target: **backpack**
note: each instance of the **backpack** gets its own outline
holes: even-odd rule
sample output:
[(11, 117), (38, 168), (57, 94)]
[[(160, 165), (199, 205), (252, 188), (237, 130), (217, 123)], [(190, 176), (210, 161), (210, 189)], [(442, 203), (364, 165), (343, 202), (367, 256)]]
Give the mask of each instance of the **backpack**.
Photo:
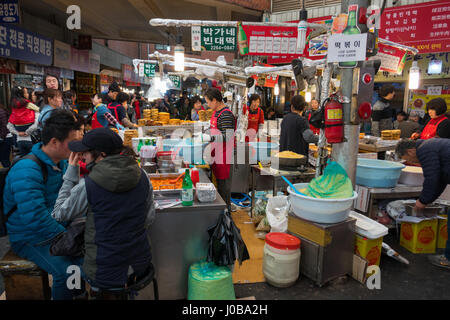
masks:
[(7, 176), (11, 168), (18, 162), (23, 159), (28, 159), (32, 160), (40, 166), (43, 175), (44, 185), (47, 181), (48, 175), (47, 167), (45, 163), (33, 154), (31, 153), (14, 161), (12, 165), (8, 168), (1, 168), (0, 171), (0, 237), (3, 237), (7, 235), (7, 230), (6, 223), (8, 219), (17, 209), (17, 204), (7, 213), (4, 212), (3, 195), (5, 185)]

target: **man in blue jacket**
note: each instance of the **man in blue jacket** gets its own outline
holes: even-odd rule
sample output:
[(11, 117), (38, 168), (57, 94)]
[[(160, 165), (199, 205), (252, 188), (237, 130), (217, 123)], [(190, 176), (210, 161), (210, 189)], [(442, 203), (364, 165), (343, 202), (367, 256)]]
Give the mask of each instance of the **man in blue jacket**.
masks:
[[(397, 154), (403, 159), (412, 164), (420, 164), (423, 170), (424, 180), (422, 193), (414, 206), (418, 209), (422, 209), (437, 199), (444, 191), (447, 185), (450, 184), (450, 139), (434, 138), (426, 140), (402, 140), (398, 145), (396, 149)], [(447, 240), (446, 247), (444, 255), (431, 256), (430, 259), (433, 264), (445, 268), (450, 269), (450, 240)]]
[(71, 291), (67, 287), (66, 282), (68, 277), (67, 268), (72, 265), (81, 264), (81, 262), (69, 257), (51, 256), (49, 249), (53, 238), (65, 231), (65, 227), (52, 218), (51, 213), (63, 182), (63, 176), (67, 166), (67, 160), (70, 154), (68, 143), (77, 138), (77, 131), (79, 127), (71, 111), (61, 110), (55, 110), (47, 120), (42, 130), (42, 142), (34, 145), (31, 152), (47, 166), (47, 180), (45, 185), (43, 171), (39, 164), (29, 158), (21, 160), (11, 168), (5, 181), (4, 198), (4, 212), (8, 212), (17, 205), (17, 208), (8, 219), (7, 226), (11, 247), (17, 255), (33, 262), (53, 276), (52, 296), (54, 300), (71, 299), (76, 295), (82, 293), (78, 290)]

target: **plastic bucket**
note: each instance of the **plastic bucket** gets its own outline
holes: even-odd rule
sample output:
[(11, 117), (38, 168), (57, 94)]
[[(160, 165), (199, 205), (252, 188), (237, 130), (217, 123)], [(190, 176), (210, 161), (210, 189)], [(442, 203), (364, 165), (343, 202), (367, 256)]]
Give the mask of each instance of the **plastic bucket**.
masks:
[[(336, 199), (323, 199), (310, 197), (297, 194), (289, 186), (287, 190), (289, 194), (289, 200), (294, 214), (300, 218), (319, 223), (338, 223), (346, 220), (349, 214), (354, 201), (359, 196), (354, 190), (352, 198)], [(294, 185), (298, 191), (299, 190), (307, 187), (308, 183), (299, 183)]]
[(361, 158), (357, 160), (356, 180), (356, 184), (368, 187), (381, 188), (388, 188), (396, 186), (402, 171), (406, 166), (402, 164), (397, 162), (383, 160), (369, 159)]

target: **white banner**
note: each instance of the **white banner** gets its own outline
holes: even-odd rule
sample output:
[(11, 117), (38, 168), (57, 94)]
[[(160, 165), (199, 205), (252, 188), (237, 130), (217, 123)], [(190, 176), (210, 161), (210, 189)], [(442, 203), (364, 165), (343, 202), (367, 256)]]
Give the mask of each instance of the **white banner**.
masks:
[(367, 34), (359, 34), (349, 35), (339, 34), (335, 34), (328, 37), (328, 47), (327, 62), (343, 62), (364, 61), (366, 57)]

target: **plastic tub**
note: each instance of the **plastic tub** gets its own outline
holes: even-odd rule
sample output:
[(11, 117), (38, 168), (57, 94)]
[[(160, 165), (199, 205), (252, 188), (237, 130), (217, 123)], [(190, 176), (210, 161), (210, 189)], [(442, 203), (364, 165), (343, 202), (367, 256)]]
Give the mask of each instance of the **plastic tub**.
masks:
[[(289, 194), (289, 200), (294, 214), (300, 218), (319, 223), (338, 223), (346, 220), (349, 214), (354, 201), (358, 195), (354, 190), (352, 198), (336, 199), (323, 199), (310, 197), (297, 194), (289, 186), (287, 190)], [(298, 190), (306, 188), (309, 183), (299, 183), (294, 185)]]
[(163, 147), (164, 151), (172, 151), (181, 157), (187, 162), (194, 163), (198, 163), (203, 161), (203, 149), (208, 143), (200, 144), (194, 144), (191, 140), (183, 139), (164, 139), (163, 142)]
[(421, 167), (410, 166), (406, 166), (401, 172), (398, 182), (399, 183), (407, 185), (415, 186), (419, 186), (423, 185), (424, 180), (423, 171)]
[(258, 161), (269, 161), (271, 157), (272, 151), (273, 150), (277, 150), (279, 149), (279, 145), (274, 143), (260, 142), (251, 142), (249, 143), (250, 149), (250, 161), (251, 163), (255, 163)]
[(396, 186), (400, 176), (401, 172), (406, 166), (397, 162), (383, 160), (367, 159), (361, 158), (357, 160), (356, 180), (356, 184), (368, 187), (381, 188), (388, 188)]
[(301, 257), (300, 246), (301, 243), (299, 239), (291, 235), (284, 233), (278, 233), (274, 232), (267, 234), (265, 240), (263, 263), (263, 273), (267, 282), (276, 287), (288, 287), (294, 284), (297, 280), (299, 276), (300, 266), (300, 255)]
[(196, 192), (198, 200), (203, 203), (206, 202), (214, 202), (216, 199), (216, 189), (213, 183), (197, 183), (196, 186)]

